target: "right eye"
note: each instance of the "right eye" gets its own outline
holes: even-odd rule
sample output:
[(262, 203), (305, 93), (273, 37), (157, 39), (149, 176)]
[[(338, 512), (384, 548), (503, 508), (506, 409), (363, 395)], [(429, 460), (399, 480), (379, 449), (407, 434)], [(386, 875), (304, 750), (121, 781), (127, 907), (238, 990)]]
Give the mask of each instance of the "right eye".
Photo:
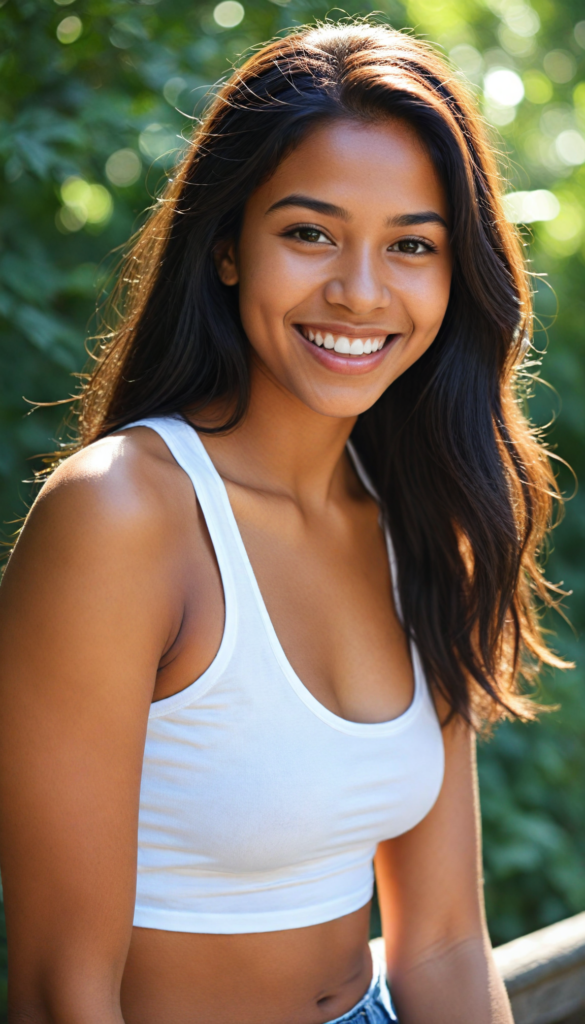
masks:
[(295, 237), (304, 242), (311, 243), (329, 243), (330, 240), (327, 237), (320, 229), (310, 226), (301, 226), (290, 232), (291, 237)]

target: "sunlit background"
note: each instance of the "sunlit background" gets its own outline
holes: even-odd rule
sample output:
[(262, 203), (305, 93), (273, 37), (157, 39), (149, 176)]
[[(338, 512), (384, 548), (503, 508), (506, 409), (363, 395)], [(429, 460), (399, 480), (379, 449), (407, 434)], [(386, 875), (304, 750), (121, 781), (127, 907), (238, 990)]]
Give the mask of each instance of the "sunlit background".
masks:
[[(143, 210), (155, 200), (204, 103), (207, 90), (247, 50), (282, 30), (312, 19), (379, 12), (378, 16), (435, 42), (476, 95), (490, 129), (505, 180), (507, 216), (521, 226), (533, 272), (537, 318), (536, 347), (547, 352), (541, 373), (554, 388), (535, 383), (531, 411), (537, 424), (554, 421), (548, 435), (553, 448), (585, 478), (585, 10), (580, 0), (384, 0), (379, 8), (351, 2), (341, 11), (318, 1), (224, 0), (216, 5), (178, 0), (0, 0), (0, 28), (2, 39), (0, 105), (1, 210), (0, 215), (0, 446), (1, 518), (7, 539), (30, 499), (31, 455), (52, 449), (64, 408), (42, 408), (28, 416), (28, 403), (65, 399), (76, 386), (70, 374), (82, 369), (97, 296), (114, 258), (107, 256), (141, 224)], [(533, 726), (505, 725), (480, 753), (488, 910), (493, 940), (498, 943), (585, 908), (585, 693), (580, 636), (585, 620), (585, 504), (578, 493), (554, 537), (549, 574), (575, 593), (565, 602), (575, 630), (559, 629), (557, 648), (578, 661), (578, 672), (542, 678), (544, 698), (562, 708)], [(567, 494), (574, 488), (569, 473), (559, 464), (560, 481)]]

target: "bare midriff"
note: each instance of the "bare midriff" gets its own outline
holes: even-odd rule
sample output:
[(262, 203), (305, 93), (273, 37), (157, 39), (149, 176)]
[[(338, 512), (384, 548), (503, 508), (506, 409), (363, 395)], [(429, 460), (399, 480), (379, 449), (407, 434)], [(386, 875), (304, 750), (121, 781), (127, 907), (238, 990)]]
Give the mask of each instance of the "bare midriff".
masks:
[(212, 935), (134, 928), (122, 985), (122, 1013), (125, 1024), (324, 1024), (346, 1013), (367, 991), (372, 975), (372, 964), (368, 944), (370, 909), (369, 904), (356, 912), (326, 923), (304, 928), (256, 934)]

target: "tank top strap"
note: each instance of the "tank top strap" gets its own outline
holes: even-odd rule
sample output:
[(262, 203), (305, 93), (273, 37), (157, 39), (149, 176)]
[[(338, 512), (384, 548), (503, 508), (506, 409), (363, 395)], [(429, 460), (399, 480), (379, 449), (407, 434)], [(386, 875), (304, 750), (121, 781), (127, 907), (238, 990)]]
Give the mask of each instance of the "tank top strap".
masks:
[(227, 617), (228, 611), (241, 605), (242, 589), (246, 591), (246, 598), (251, 597), (247, 569), (242, 557), (242, 545), (225, 486), (206, 450), (196, 430), (181, 417), (177, 416), (158, 416), (141, 419), (128, 424), (124, 429), (143, 425), (153, 430), (162, 438), (175, 460), (190, 478), (198, 501), (202, 511), (218, 563), (223, 586)]
[[(380, 524), (383, 527), (389, 562), (393, 596), (396, 611), (398, 618), (402, 623), (402, 610), (398, 582), (398, 568), (394, 546), (388, 524), (380, 507)], [(367, 492), (372, 496), (379, 506), (381, 506), (381, 501), (357, 452), (353, 443), (349, 439), (346, 446), (357, 475)]]
[[(179, 415), (149, 417), (131, 422), (125, 428), (144, 426), (154, 430), (164, 441), (176, 461), (190, 478), (203, 513), (217, 559), (223, 584), (226, 607), (241, 605), (242, 591), (246, 591), (246, 608), (253, 606), (262, 614), (263, 601), (238, 528), (224, 483), (206, 450), (196, 430)], [(387, 522), (381, 518), (388, 555), (394, 602), (398, 618), (402, 620), (395, 551)], [(357, 474), (364, 487), (380, 506), (380, 499), (352, 442), (348, 440), (347, 449)]]

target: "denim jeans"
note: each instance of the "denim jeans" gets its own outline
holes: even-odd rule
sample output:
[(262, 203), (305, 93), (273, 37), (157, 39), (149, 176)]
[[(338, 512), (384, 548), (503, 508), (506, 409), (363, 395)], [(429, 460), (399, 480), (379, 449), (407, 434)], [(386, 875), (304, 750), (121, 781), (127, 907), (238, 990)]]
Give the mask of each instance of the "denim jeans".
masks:
[(391, 1024), (398, 1024), (398, 1018), (396, 1017), (386, 979), (385, 965), (377, 957), (373, 955), (373, 976), (369, 989), (359, 1002), (345, 1014), (332, 1020), (327, 1024)]

